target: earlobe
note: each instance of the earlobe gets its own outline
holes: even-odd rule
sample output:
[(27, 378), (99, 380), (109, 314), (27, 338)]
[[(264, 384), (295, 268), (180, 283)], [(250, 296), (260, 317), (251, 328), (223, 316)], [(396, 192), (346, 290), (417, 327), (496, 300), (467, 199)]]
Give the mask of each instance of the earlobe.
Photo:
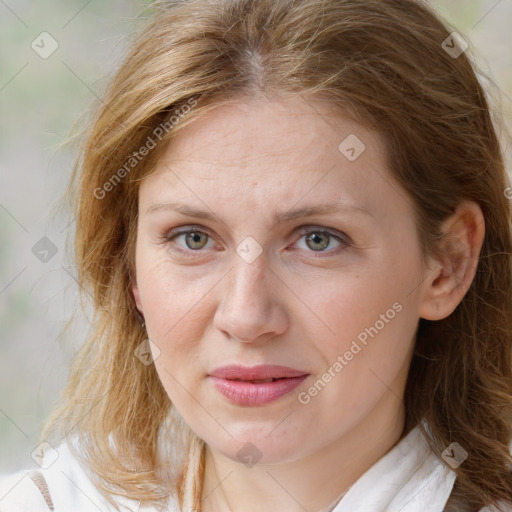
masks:
[(424, 282), (424, 293), (419, 313), (420, 317), (429, 320), (440, 320), (450, 315), (456, 308), (467, 292), (475, 276), (485, 233), (485, 221), (481, 208), (477, 203), (470, 201), (463, 201), (457, 208), (454, 214), (443, 223), (442, 230), (446, 237), (441, 241), (442, 247), (442, 255), (428, 271), (428, 275)]

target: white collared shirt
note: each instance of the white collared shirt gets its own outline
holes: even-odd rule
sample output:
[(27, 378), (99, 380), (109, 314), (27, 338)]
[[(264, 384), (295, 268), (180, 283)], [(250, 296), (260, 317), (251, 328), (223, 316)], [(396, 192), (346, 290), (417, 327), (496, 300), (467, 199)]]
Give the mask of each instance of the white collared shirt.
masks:
[[(362, 475), (350, 488), (334, 508), (332, 512), (443, 512), (453, 487), (456, 475), (449, 465), (438, 459), (431, 450), (420, 429), (416, 427)], [(70, 452), (67, 443), (64, 442), (56, 448), (59, 456), (47, 469), (37, 468), (45, 477), (55, 512), (114, 512), (113, 508), (95, 487), (80, 464)], [(32, 468), (0, 477), (0, 512), (47, 512), (51, 510), (36, 485), (27, 473)], [(140, 506), (138, 501), (115, 497), (122, 511), (141, 512), (157, 512), (154, 508)], [(172, 496), (166, 510), (170, 512), (179, 512), (177, 498)], [(495, 509), (486, 507), (479, 512), (494, 512)], [(46, 454), (41, 463), (44, 468), (48, 460)], [(512, 511), (512, 506), (508, 506), (505, 511)]]

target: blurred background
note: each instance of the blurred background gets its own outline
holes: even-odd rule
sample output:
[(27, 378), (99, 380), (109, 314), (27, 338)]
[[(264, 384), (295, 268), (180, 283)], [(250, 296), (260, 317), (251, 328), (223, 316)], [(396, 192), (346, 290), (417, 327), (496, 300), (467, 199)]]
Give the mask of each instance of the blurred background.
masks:
[[(58, 204), (67, 186), (74, 158), (73, 145), (62, 146), (69, 138), (72, 129), (100, 94), (126, 47), (126, 37), (137, 25), (135, 19), (149, 1), (136, 0), (72, 0), (62, 1), (0, 0), (0, 372), (0, 475), (33, 465), (31, 455), (36, 447), (39, 428), (66, 381), (70, 359), (83, 340), (87, 321), (85, 317), (61, 337), (61, 331), (77, 306), (77, 288), (66, 252), (66, 237), (73, 236), (73, 224), (69, 222), (69, 212), (58, 210)], [(455, 26), (471, 43), (478, 65), (491, 79), (497, 88), (508, 129), (512, 129), (512, 43), (510, 37), (512, 22), (512, 0), (432, 0), (432, 4), (448, 22)]]

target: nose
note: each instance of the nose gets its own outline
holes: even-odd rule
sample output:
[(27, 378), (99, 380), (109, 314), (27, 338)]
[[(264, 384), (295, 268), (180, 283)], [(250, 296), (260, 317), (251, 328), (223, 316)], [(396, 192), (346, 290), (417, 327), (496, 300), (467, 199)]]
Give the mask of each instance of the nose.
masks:
[(215, 327), (230, 337), (240, 342), (248, 343), (265, 340), (281, 334), (286, 330), (288, 323), (284, 299), (281, 295), (283, 288), (273, 271), (268, 267), (265, 257), (261, 254), (253, 263), (248, 263), (236, 255), (234, 266), (223, 281), (220, 290), (220, 298), (214, 321)]

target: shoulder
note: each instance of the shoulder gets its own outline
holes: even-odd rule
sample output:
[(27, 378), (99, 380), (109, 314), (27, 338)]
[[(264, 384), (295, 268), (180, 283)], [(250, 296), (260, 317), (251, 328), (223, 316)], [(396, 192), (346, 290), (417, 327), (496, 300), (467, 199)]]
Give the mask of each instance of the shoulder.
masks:
[(84, 497), (89, 499), (89, 509), (92, 503), (102, 510), (108, 510), (103, 504), (98, 503), (99, 493), (87, 477), (84, 470), (72, 454), (66, 441), (54, 447), (48, 443), (44, 443), (34, 461), (38, 463), (10, 475), (4, 475), (0, 483), (0, 512), (11, 512), (27, 510), (42, 511), (54, 510), (58, 511), (70, 506), (77, 511), (86, 510), (83, 506)]
[[(117, 509), (100, 493), (89, 477), (87, 471), (72, 453), (66, 440), (55, 448), (49, 445), (40, 459), (41, 465), (24, 469), (9, 475), (0, 475), (0, 512), (67, 512), (71, 509), (75, 512), (88, 512), (92, 510), (103, 512), (154, 512), (152, 508), (141, 507), (138, 501), (131, 500), (120, 496), (112, 496), (118, 505)], [(172, 512), (177, 509), (173, 498), (167, 511)], [(44, 494), (47, 489), (46, 500)]]

